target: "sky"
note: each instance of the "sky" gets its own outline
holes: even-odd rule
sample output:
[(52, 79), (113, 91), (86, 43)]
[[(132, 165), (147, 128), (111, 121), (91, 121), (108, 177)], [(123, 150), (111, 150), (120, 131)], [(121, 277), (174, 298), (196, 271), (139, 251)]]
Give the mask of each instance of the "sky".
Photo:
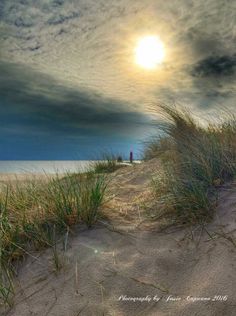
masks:
[[(178, 103), (187, 107), (201, 119), (214, 117), (226, 108), (235, 112), (236, 76), (236, 1), (232, 0), (66, 0), (1, 0), (0, 5), (0, 160), (58, 160), (95, 159), (102, 151), (111, 151), (125, 155), (132, 149), (136, 156), (140, 153), (143, 143), (157, 130), (158, 120), (158, 106), (155, 113), (150, 112), (150, 108), (161, 102), (168, 103)], [(165, 57), (162, 63), (152, 70), (143, 69), (135, 63), (134, 52), (139, 40), (148, 35), (158, 36), (165, 47)]]

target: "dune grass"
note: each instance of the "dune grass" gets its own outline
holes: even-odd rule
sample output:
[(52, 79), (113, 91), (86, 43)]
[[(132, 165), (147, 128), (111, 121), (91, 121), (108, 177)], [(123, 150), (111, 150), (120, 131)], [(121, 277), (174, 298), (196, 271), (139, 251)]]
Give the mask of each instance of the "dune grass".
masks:
[(62, 265), (58, 252), (57, 245), (58, 237), (65, 233), (68, 239), (69, 227), (77, 223), (85, 223), (89, 228), (95, 223), (99, 215), (99, 210), (104, 200), (107, 187), (107, 179), (105, 175), (90, 172), (83, 174), (67, 174), (63, 178), (58, 175), (41, 180), (36, 178), (24, 181), (15, 180), (1, 185), (0, 192), (0, 305), (11, 305), (14, 294), (13, 277), (15, 274), (15, 262), (25, 256), (30, 254), (32, 250), (40, 250), (46, 247), (51, 247), (52, 251), (52, 260), (56, 271), (60, 270)]
[(165, 213), (170, 215), (183, 223), (193, 223), (207, 221), (212, 217), (217, 201), (217, 191), (219, 187), (225, 183), (233, 180), (236, 172), (236, 119), (232, 116), (228, 115), (226, 120), (214, 124), (210, 123), (204, 127), (185, 109), (179, 108), (172, 106), (161, 105), (160, 108), (166, 122), (160, 126), (161, 138), (152, 141), (146, 148), (144, 158), (149, 159), (154, 157), (158, 157), (162, 163), (162, 168), (157, 173), (152, 182), (155, 198), (158, 202), (159, 208)]
[(123, 160), (121, 155), (116, 155), (108, 153), (106, 153), (102, 155), (101, 159), (96, 161), (93, 165), (94, 171), (97, 173), (111, 173), (117, 170), (122, 167), (124, 167), (124, 165), (120, 164)]

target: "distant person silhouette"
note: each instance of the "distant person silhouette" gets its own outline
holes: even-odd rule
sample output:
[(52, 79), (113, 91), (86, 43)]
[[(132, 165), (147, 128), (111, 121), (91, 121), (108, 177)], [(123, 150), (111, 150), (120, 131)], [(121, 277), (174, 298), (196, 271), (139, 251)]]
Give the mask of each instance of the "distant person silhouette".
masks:
[(131, 164), (132, 162), (133, 164), (133, 153), (134, 152), (130, 151), (130, 160), (129, 158)]

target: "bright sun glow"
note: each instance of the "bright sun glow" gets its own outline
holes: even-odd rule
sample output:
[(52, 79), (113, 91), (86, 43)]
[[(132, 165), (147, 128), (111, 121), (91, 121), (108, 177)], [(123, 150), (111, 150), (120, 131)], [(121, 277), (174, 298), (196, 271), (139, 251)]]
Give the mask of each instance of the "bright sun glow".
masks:
[(153, 69), (163, 61), (165, 55), (164, 46), (159, 37), (155, 36), (146, 36), (139, 41), (135, 50), (135, 55), (136, 63), (140, 66), (147, 69)]

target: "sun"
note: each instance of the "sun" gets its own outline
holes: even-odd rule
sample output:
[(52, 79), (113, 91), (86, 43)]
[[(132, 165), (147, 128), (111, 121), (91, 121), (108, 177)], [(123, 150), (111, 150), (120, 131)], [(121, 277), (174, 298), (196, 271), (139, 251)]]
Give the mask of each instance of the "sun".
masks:
[(162, 42), (158, 36), (146, 36), (139, 40), (139, 41), (135, 49), (135, 60), (138, 65), (143, 68), (151, 70), (156, 68), (157, 66), (163, 62), (165, 55), (165, 51), (163, 42)]

